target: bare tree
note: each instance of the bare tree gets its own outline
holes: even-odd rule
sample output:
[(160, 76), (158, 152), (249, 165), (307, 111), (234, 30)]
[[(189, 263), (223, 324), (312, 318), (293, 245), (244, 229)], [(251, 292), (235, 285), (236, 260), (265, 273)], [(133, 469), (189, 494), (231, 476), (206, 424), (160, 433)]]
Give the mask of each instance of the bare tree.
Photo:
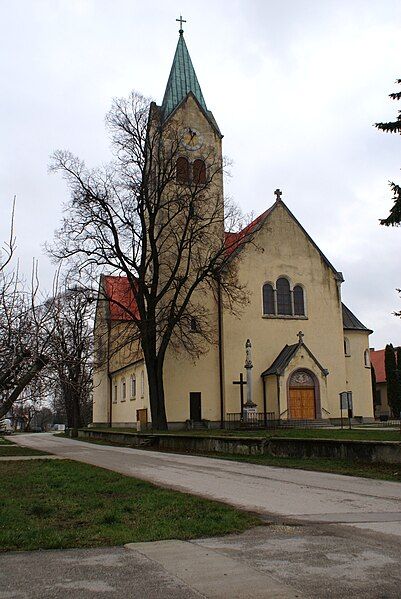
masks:
[(52, 332), (47, 325), (49, 317), (49, 307), (40, 300), (37, 273), (37, 264), (33, 265), (31, 286), (29, 288), (19, 275), (18, 267), (11, 265), (15, 251), (14, 220), (14, 206), (9, 239), (4, 245), (2, 255), (0, 259), (0, 418), (6, 415), (24, 391), (38, 375), (48, 362), (47, 350)]
[(53, 329), (50, 347), (49, 363), (45, 373), (55, 398), (66, 415), (68, 426), (72, 428), (77, 428), (89, 422), (91, 415), (91, 407), (93, 368), (93, 319), (94, 303), (92, 297), (87, 294), (84, 289), (77, 287), (70, 288), (66, 287), (63, 291), (58, 293), (52, 300), (52, 325)]
[(164, 392), (163, 367), (168, 348), (186, 352), (195, 357), (201, 355), (216, 338), (216, 320), (205, 297), (219, 297), (233, 311), (247, 300), (246, 291), (237, 279), (233, 255), (252, 239), (252, 229), (246, 229), (240, 234), (225, 236), (224, 230), (239, 231), (244, 225), (236, 207), (222, 196), (222, 180), (226, 165), (216, 149), (211, 148), (197, 172), (190, 179), (178, 161), (183, 152), (181, 127), (174, 119), (164, 122), (157, 106), (135, 92), (127, 99), (116, 100), (107, 118), (116, 160), (103, 169), (89, 170), (82, 161), (65, 151), (55, 152), (51, 169), (63, 172), (71, 191), (71, 198), (66, 207), (66, 215), (50, 251), (57, 260), (77, 260), (80, 269), (93, 282), (102, 273), (125, 275), (128, 281), (133, 302), (117, 300), (101, 287), (100, 299), (118, 303), (127, 322), (120, 344), (139, 342), (147, 368), (152, 424), (161, 430), (167, 427)]

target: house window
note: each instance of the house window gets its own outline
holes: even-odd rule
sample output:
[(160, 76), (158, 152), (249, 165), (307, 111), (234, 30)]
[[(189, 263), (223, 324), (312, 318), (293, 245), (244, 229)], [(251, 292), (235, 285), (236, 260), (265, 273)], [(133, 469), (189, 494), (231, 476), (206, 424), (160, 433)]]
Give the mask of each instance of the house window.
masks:
[(292, 306), (290, 286), (289, 281), (283, 277), (278, 279), (276, 284), (277, 292), (277, 313), (280, 315), (292, 315)]
[(126, 382), (125, 378), (123, 378), (121, 383), (122, 391), (122, 401), (125, 401), (126, 399)]
[(303, 289), (300, 285), (296, 285), (293, 290), (294, 308), (294, 315), (303, 316), (305, 315), (304, 297), (304, 293)]
[(190, 179), (189, 175), (190, 173), (189, 168), (189, 164), (188, 160), (184, 157), (178, 157), (176, 164), (176, 179), (177, 183), (184, 184), (188, 184)]
[(135, 399), (136, 397), (136, 378), (133, 374), (133, 376), (131, 376), (131, 399)]
[(273, 286), (267, 283), (263, 285), (263, 315), (271, 315), (275, 314), (275, 308), (274, 293)]
[(142, 369), (141, 374), (141, 397), (144, 397), (144, 372)]
[(206, 166), (203, 160), (199, 159), (195, 160), (192, 166), (193, 176), (193, 182), (196, 184), (205, 184), (206, 182)]
[(345, 356), (349, 356), (351, 355), (350, 350), (350, 342), (348, 338), (346, 336), (344, 339), (344, 352)]
[(114, 387), (114, 397), (113, 402), (116, 403), (117, 403), (118, 393), (118, 387), (116, 384)]
[(366, 349), (364, 352), (364, 363), (365, 367), (370, 368), (370, 360), (369, 349)]

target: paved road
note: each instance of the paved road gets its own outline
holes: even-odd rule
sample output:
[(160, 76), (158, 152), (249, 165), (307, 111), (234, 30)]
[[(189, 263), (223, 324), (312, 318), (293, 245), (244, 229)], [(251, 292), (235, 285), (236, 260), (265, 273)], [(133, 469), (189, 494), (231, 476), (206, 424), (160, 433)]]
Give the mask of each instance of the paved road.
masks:
[(223, 501), (242, 508), (260, 513), (268, 517), (272, 515), (304, 522), (340, 523), (361, 529), (394, 535), (401, 537), (401, 484), (382, 481), (322, 473), (263, 466), (202, 457), (97, 445), (45, 434), (17, 435), (13, 440), (19, 444), (50, 452), (56, 455), (102, 467), (150, 481), (168, 487)]

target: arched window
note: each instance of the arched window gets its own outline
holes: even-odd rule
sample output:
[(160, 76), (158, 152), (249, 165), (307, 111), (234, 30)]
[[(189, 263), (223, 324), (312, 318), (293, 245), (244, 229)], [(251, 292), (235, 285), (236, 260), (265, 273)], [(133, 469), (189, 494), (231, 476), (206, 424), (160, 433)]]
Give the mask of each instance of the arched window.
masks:
[(263, 315), (274, 315), (275, 313), (274, 291), (271, 284), (267, 283), (263, 285)]
[(369, 349), (366, 349), (364, 352), (364, 363), (365, 367), (371, 368), (370, 367), (370, 356)]
[(189, 183), (189, 164), (188, 160), (184, 157), (180, 157), (177, 159), (176, 166), (176, 179), (177, 183), (185, 184)]
[(131, 378), (131, 399), (135, 399), (136, 397), (136, 379), (135, 375), (132, 375)]
[(305, 314), (304, 297), (304, 292), (303, 288), (299, 285), (296, 285), (293, 290), (294, 306), (294, 314), (300, 316), (304, 316)]
[(125, 401), (126, 399), (126, 381), (124, 377), (121, 381), (122, 401)]
[(348, 338), (346, 336), (344, 339), (344, 352), (345, 356), (350, 356), (350, 343)]
[(141, 374), (141, 381), (140, 379), (141, 387), (141, 397), (144, 397), (144, 372), (142, 369)]
[(193, 164), (193, 183), (196, 184), (205, 184), (206, 182), (206, 166), (203, 160), (199, 159), (196, 159)]
[(292, 315), (292, 307), (290, 286), (289, 281), (283, 277), (278, 279), (276, 284), (277, 294), (277, 313), (280, 315)]

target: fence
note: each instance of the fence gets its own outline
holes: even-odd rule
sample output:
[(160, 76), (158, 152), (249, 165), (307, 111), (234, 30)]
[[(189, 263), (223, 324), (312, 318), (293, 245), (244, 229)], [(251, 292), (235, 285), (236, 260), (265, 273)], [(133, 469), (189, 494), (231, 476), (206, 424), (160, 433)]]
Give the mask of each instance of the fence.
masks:
[(330, 426), (330, 420), (297, 420), (279, 419), (275, 418), (275, 413), (272, 412), (252, 414), (247, 418), (240, 413), (226, 413), (225, 429), (237, 430), (242, 429), (246, 430), (261, 429), (275, 429), (314, 428), (319, 428), (325, 426)]

